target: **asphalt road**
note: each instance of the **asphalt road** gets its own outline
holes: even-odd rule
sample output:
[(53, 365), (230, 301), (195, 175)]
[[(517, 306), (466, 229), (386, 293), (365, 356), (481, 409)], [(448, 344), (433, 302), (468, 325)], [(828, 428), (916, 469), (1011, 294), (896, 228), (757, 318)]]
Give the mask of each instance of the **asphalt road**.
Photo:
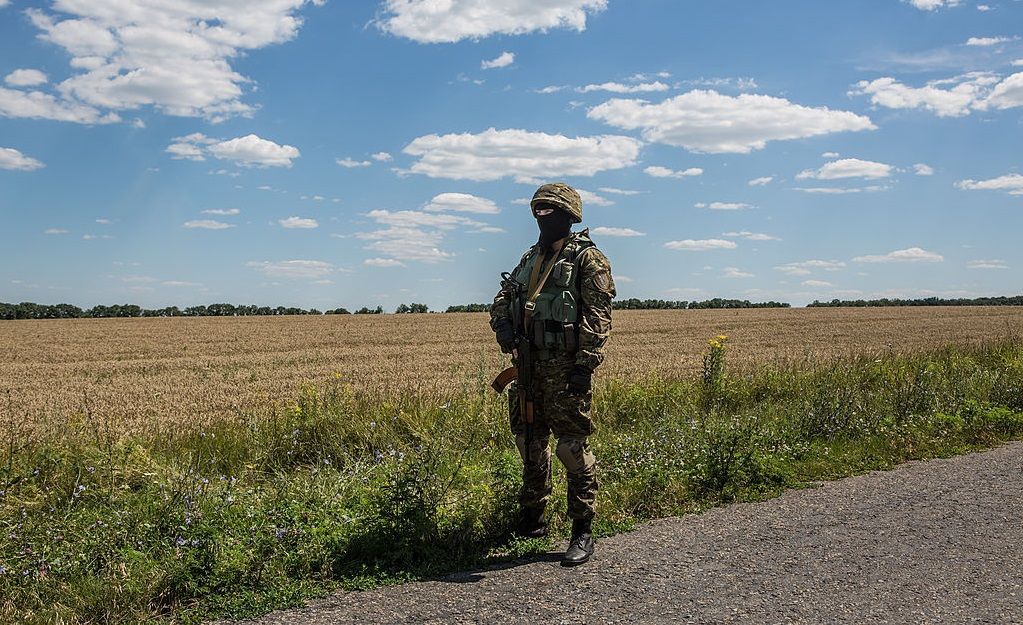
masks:
[(1023, 623), (1023, 441), (989, 451), (951, 459), (904, 464), (898, 468), (822, 484), (819, 488), (792, 491), (770, 501), (719, 508), (698, 515), (654, 521), (630, 533), (600, 540), (593, 561), (577, 569), (562, 569), (555, 554), (498, 568), (461, 573), (439, 580), (336, 595), (311, 602), (306, 608), (277, 612), (249, 623), (264, 625), (366, 623)]

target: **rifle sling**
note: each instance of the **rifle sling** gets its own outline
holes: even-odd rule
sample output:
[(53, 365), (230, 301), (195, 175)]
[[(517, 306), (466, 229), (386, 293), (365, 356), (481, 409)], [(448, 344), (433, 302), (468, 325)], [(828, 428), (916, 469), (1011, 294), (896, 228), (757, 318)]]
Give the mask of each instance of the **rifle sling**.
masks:
[(535, 262), (530, 276), (528, 296), (524, 306), (525, 310), (524, 317), (524, 331), (528, 332), (531, 327), (533, 313), (536, 301), (540, 293), (553, 271), (553, 269), (560, 257), (560, 253), (564, 246), (565, 238), (554, 244), (551, 250), (554, 254), (541, 277), (540, 272), (544, 264), (545, 254)]

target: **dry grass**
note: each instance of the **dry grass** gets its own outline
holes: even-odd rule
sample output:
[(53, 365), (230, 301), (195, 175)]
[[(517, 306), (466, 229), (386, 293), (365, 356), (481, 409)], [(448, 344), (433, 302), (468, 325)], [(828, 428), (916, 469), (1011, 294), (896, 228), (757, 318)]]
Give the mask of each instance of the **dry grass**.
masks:
[[(235, 318), (117, 319), (0, 322), (0, 391), (4, 424), (63, 426), (86, 415), (119, 432), (173, 428), (181, 424), (201, 422), (250, 411), (268, 410), (289, 403), (302, 385), (340, 382), (383, 394), (446, 392), (494, 375), (504, 364), (483, 314), (444, 314), (440, 315)], [(942, 308), (800, 309), (717, 311), (616, 311), (614, 334), (601, 377), (634, 378), (656, 371), (669, 376), (691, 375), (699, 370), (707, 338), (722, 333), (730, 336), (730, 362), (735, 365), (874, 354), (890, 350), (906, 352), (949, 344), (969, 344), (1021, 333), (1023, 312), (1020, 308)]]

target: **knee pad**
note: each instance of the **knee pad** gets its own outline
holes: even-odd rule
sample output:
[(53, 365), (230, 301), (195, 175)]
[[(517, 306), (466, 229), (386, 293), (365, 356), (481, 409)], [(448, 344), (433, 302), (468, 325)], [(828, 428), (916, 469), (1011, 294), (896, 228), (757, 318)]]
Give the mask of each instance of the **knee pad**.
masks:
[(565, 467), (568, 473), (573, 474), (583, 472), (592, 466), (594, 461), (588, 445), (586, 439), (574, 438), (563, 438), (558, 441), (556, 452), (559, 459)]
[(534, 437), (528, 449), (527, 449), (524, 435), (518, 435), (515, 439), (517, 449), (518, 449), (520, 456), (524, 462), (543, 462), (546, 455), (549, 459), (550, 452), (549, 447), (549, 440), (546, 438), (540, 438)]

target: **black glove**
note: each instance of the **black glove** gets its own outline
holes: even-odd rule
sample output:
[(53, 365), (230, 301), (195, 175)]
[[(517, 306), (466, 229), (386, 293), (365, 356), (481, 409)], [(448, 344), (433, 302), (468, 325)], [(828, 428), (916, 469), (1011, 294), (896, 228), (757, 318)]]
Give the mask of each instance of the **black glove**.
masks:
[(494, 328), (496, 333), (496, 339), (503, 353), (511, 353), (515, 346), (515, 335), (513, 326), (510, 320), (506, 319), (501, 319)]
[(586, 366), (576, 364), (571, 370), (568, 377), (567, 389), (574, 394), (584, 394), (590, 392), (592, 383), (592, 370)]

